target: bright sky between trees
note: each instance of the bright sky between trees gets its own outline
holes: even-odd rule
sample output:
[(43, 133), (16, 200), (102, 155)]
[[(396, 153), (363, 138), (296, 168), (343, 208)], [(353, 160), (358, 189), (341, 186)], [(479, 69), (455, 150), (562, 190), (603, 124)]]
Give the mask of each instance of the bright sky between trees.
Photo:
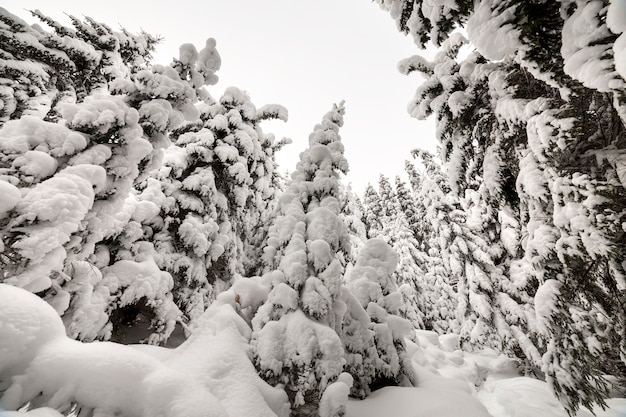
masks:
[(158, 47), (154, 63), (166, 64), (178, 55), (178, 46), (189, 41), (201, 49), (207, 37), (215, 37), (222, 60), (219, 83), (211, 88), (212, 96), (217, 97), (230, 85), (247, 90), (257, 107), (272, 103), (284, 105), (289, 109), (289, 123), (277, 121), (264, 122), (264, 131), (275, 133), (277, 137), (290, 137), (294, 142), (282, 150), (277, 158), (282, 171), (293, 171), (299, 155), (307, 146), (309, 133), (336, 101), (346, 100), (345, 124), (340, 133), (351, 169), (345, 180), (361, 196), (368, 182), (377, 185), (380, 173), (392, 178), (399, 174), (404, 177), (404, 161), (411, 158), (410, 150), (419, 147), (435, 151), (434, 120), (420, 121), (410, 118), (405, 109), (420, 81), (419, 76), (404, 77), (396, 69), (397, 61), (420, 52), (412, 41), (398, 32), (392, 19), (375, 4), (367, 0), (209, 0), (195, 4), (168, 2), (113, 0), (89, 2), (73, 0), (5, 0), (1, 6), (31, 23), (36, 22), (26, 10), (37, 9), (65, 24), (71, 24), (64, 13), (79, 17), (88, 16), (115, 29), (122, 26), (134, 33), (142, 30), (165, 38)]

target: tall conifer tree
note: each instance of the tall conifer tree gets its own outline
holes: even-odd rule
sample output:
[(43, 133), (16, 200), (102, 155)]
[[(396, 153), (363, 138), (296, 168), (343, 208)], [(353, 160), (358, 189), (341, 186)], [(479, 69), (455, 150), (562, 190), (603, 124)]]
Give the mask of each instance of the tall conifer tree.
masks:
[[(450, 174), (451, 185), (469, 211), (501, 220), (474, 222), (486, 242), (495, 242), (502, 236), (502, 245), (494, 245), (491, 257), (503, 274), (494, 306), (504, 319), (497, 332), (516, 341), (519, 356), (541, 369), (569, 412), (601, 401), (607, 394), (601, 374), (608, 369), (623, 375), (626, 346), (626, 295), (623, 284), (624, 233), (616, 232), (625, 219), (623, 162), (624, 137), (626, 117), (624, 95), (626, 83), (617, 40), (623, 29), (617, 7), (603, 0), (525, 2), (521, 0), (467, 2), (461, 1), (433, 7), (430, 2), (406, 0), (379, 0), (379, 4), (390, 12), (400, 30), (412, 36), (420, 48), (430, 39), (443, 49), (433, 63), (416, 56), (399, 65), (404, 72), (417, 70), (427, 75), (410, 108), (416, 118), (436, 114), (442, 159)], [(453, 32), (455, 25), (465, 25), (470, 42), (477, 48), (464, 59), (456, 58), (464, 37)]]

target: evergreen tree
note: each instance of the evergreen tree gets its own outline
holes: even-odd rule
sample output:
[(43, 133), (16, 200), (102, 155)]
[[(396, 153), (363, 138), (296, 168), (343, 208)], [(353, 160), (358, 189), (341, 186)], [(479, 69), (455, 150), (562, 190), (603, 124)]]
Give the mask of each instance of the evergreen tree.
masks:
[[(624, 147), (624, 78), (617, 67), (615, 44), (621, 30), (608, 1), (483, 1), (472, 5), (461, 0), (424, 14), (429, 2), (381, 1), (405, 33), (410, 33), (421, 47), (429, 38), (442, 45), (442, 51), (433, 63), (414, 56), (399, 65), (404, 72), (417, 70), (425, 74), (428, 80), (419, 88), (410, 110), (417, 117), (437, 116), (441, 158), (450, 173), (451, 185), (471, 215), (500, 220), (469, 221), (484, 241), (491, 243), (502, 237), (502, 244), (492, 246), (491, 257), (501, 272), (493, 310), (504, 319), (493, 323), (501, 337), (515, 339), (519, 356), (542, 371), (569, 412), (599, 402), (607, 395), (601, 373), (624, 374), (625, 330), (623, 275), (624, 234), (616, 230), (624, 221), (624, 185), (619, 159)], [(464, 38), (452, 32), (455, 26), (467, 23), (468, 38), (477, 50), (461, 61), (456, 56)], [(518, 235), (522, 245), (513, 243)]]
[(419, 183), (419, 187), (414, 195), (424, 211), (421, 220), (422, 225), (419, 229), (424, 231), (423, 240), (423, 247), (427, 248), (427, 252), (421, 251), (420, 257), (425, 264), (423, 268), (425, 272), (424, 281), (420, 295), (424, 302), (424, 324), (426, 329), (433, 330), (442, 333), (458, 331), (459, 324), (456, 319), (457, 299), (455, 288), (461, 271), (453, 244), (454, 240), (454, 230), (459, 227), (455, 223), (456, 216), (460, 216), (461, 212), (454, 205), (455, 203), (447, 185), (446, 178), (433, 160), (429, 158), (429, 154), (425, 153), (426, 172)]
[(272, 384), (283, 383), (292, 404), (292, 415), (314, 415), (317, 411), (322, 394), (328, 385), (339, 376), (345, 363), (343, 345), (337, 332), (342, 328), (336, 301), (340, 299), (343, 268), (338, 254), (350, 252), (350, 242), (346, 227), (340, 219), (340, 200), (339, 173), (347, 171), (348, 167), (338, 133), (343, 121), (344, 108), (340, 104), (327, 114), (309, 137), (309, 147), (302, 153), (288, 186), (279, 201), (279, 213), (269, 232), (264, 259), (272, 279), (272, 288), (265, 303), (259, 308), (252, 322), (254, 354), (257, 368), (262, 376)]
[[(382, 239), (374, 238), (368, 240), (359, 253), (355, 266), (346, 275), (347, 287), (354, 295), (371, 320), (368, 326), (373, 336), (376, 355), (372, 356), (368, 350), (361, 357), (357, 369), (369, 371), (369, 363), (373, 359), (373, 372), (369, 374), (363, 372), (357, 373), (357, 387), (366, 381), (365, 394), (385, 386), (402, 384), (417, 385), (417, 379), (407, 353), (404, 339), (412, 334), (411, 322), (400, 316), (404, 311), (403, 294), (398, 291), (394, 273), (398, 263), (398, 257), (394, 250)], [(343, 335), (345, 349), (349, 352), (354, 350), (354, 336), (349, 328)], [(351, 308), (350, 315), (356, 315)]]
[(171, 274), (174, 280), (174, 298), (187, 321), (199, 316), (221, 290), (230, 286), (235, 277), (243, 275), (256, 254), (248, 252), (264, 225), (278, 190), (274, 189), (277, 174), (274, 153), (283, 143), (274, 143), (273, 136), (263, 133), (259, 122), (275, 115), (286, 118), (286, 110), (277, 106), (257, 110), (246, 93), (234, 87), (229, 87), (218, 102), (207, 104), (200, 115), (202, 122), (192, 124), (174, 132), (175, 144), (168, 149), (163, 166), (142, 194), (151, 193), (149, 185), (158, 182), (157, 189), (153, 194), (160, 209), (159, 215), (149, 220), (151, 228), (145, 236), (146, 240), (134, 243), (135, 248), (141, 248), (147, 241), (154, 245), (154, 258), (158, 266)]
[[(463, 281), (459, 289), (462, 294), (459, 313), (465, 324), (463, 339), (467, 347), (478, 347), (485, 343), (516, 354), (523, 360), (524, 367), (531, 369), (537, 365), (530, 365), (538, 355), (538, 341), (531, 334), (531, 325), (526, 318), (532, 302), (532, 293), (520, 280), (514, 281), (515, 259), (521, 252), (520, 239), (519, 198), (515, 190), (516, 163), (505, 163), (509, 159), (517, 160), (516, 145), (524, 135), (518, 124), (505, 118), (506, 114), (516, 115), (515, 108), (522, 103), (514, 98), (511, 80), (521, 79), (520, 68), (511, 62), (503, 62), (503, 69), (489, 64), (479, 53), (471, 53), (461, 64), (456, 61), (459, 48), (467, 41), (456, 33), (442, 44), (442, 50), (431, 64), (415, 56), (400, 65), (406, 72), (415, 69), (428, 74), (430, 80), (418, 89), (415, 102), (411, 104), (415, 117), (425, 117), (434, 112), (439, 122), (438, 138), (443, 145), (440, 149), (446, 174), (450, 175), (450, 180), (443, 180), (438, 164), (433, 164), (433, 156), (420, 153), (427, 169), (433, 174), (460, 216), (457, 220), (475, 248), (480, 248), (477, 258), (482, 273), (477, 275), (473, 269), (467, 271), (472, 277), (483, 277), (479, 285)], [(491, 109), (491, 100), (500, 100), (502, 110), (494, 115), (484, 108)], [(491, 79), (498, 80), (499, 85), (487, 95), (482, 91)], [(532, 91), (537, 86), (527, 85), (524, 91)], [(472, 292), (476, 301), (473, 306), (469, 296)], [(485, 300), (491, 305), (490, 311), (484, 308)], [(462, 276), (466, 268), (460, 267), (457, 272)], [(415, 178), (414, 169), (409, 171), (410, 178)], [(467, 68), (472, 68), (473, 72), (468, 77)], [(421, 198), (417, 210), (422, 211)], [(474, 319), (465, 319), (469, 313)], [(477, 311), (482, 304), (482, 314)], [(429, 104), (420, 107), (420, 102)], [(474, 318), (483, 316), (478, 322)]]
[[(128, 342), (129, 328), (143, 326), (142, 335), (151, 343), (163, 343), (173, 331), (175, 322), (197, 316), (214, 297), (214, 293), (227, 286), (237, 274), (256, 267), (256, 246), (264, 237), (279, 184), (273, 154), (283, 145), (261, 131), (258, 123), (269, 118), (286, 118), (286, 109), (272, 105), (256, 109), (245, 93), (231, 87), (217, 103), (204, 87), (215, 83), (221, 63), (213, 38), (199, 51), (191, 44), (181, 45), (179, 58), (170, 65), (146, 65), (157, 39), (145, 34), (138, 36), (113, 31), (89, 18), (85, 22), (72, 18), (74, 28), (66, 28), (37, 12), (37, 16), (53, 28), (52, 34), (28, 25), (3, 10), (4, 50), (16, 58), (5, 77), (17, 87), (27, 86), (21, 70), (37, 70), (42, 77), (38, 99), (18, 103), (1, 130), (2, 142), (2, 187), (14, 197), (3, 214), (2, 280), (40, 294), (63, 315), (70, 336), (85, 340), (97, 338)], [(164, 167), (159, 171), (172, 138), (177, 144), (167, 151)], [(29, 59), (34, 65), (18, 65)]]
[(159, 39), (145, 33), (134, 35), (124, 30), (115, 32), (105, 25), (88, 18), (84, 22), (70, 15), (73, 27), (66, 27), (37, 11), (30, 13), (52, 28), (53, 32), (47, 32), (38, 27), (30, 26), (21, 19), (4, 9), (0, 9), (0, 20), (2, 24), (0, 31), (2, 61), (0, 68), (2, 79), (0, 86), (0, 95), (3, 105), (0, 111), (0, 126), (8, 120), (18, 119), (24, 115), (32, 115), (52, 122), (58, 118), (58, 104), (63, 101), (81, 101), (94, 90), (102, 87), (115, 78), (128, 76), (130, 72), (146, 66)]
[(388, 178), (381, 175), (379, 181), (380, 200), (383, 204), (383, 208), (381, 222), (383, 226), (382, 236), (398, 255), (398, 267), (394, 273), (396, 281), (400, 286), (404, 301), (403, 313), (413, 324), (414, 328), (424, 328), (424, 318), (427, 307), (423, 296), (426, 272), (425, 268), (428, 264), (426, 254), (418, 249), (419, 244), (416, 240), (400, 205), (397, 195), (392, 188)]
[(381, 221), (382, 213), (382, 209), (379, 195), (371, 184), (368, 184), (365, 190), (363, 199), (364, 217), (366, 228), (368, 238), (380, 237), (383, 229)]
[(411, 196), (410, 201), (414, 202), (412, 208), (410, 203), (406, 203), (404, 199), (400, 200), (401, 207), (408, 207), (405, 211), (407, 219), (421, 250), (425, 253), (429, 253), (429, 241), (428, 236), (429, 232), (427, 222), (424, 221), (426, 210), (423, 200), (417, 198), (422, 187), (423, 175), (417, 169), (412, 162), (407, 160), (405, 163), (405, 171), (408, 175), (411, 191)]
[(469, 13), (473, 10), (474, 2), (467, 0), (457, 0), (453, 3), (433, 3), (422, 0), (376, 0), (380, 7), (389, 12), (391, 16), (395, 21), (397, 29), (401, 32), (411, 36), (416, 44), (423, 48), (430, 40), (434, 45), (439, 45), (448, 38), (451, 31), (465, 22)]
[(363, 220), (364, 216), (364, 210), (361, 202), (359, 198), (352, 190), (350, 185), (342, 189), (342, 208), (340, 213), (340, 217), (346, 226), (350, 237), (351, 246), (351, 250), (347, 255), (345, 261), (346, 266), (354, 264), (359, 251), (367, 239), (366, 227)]
[(407, 187), (407, 184), (398, 176), (395, 177), (395, 191), (399, 206), (407, 221), (409, 228), (413, 231), (414, 237), (419, 241), (420, 234), (416, 231), (419, 229), (420, 219), (418, 215), (418, 211), (416, 202), (411, 192)]
[[(0, 131), (3, 183), (20, 188), (22, 196), (2, 223), (3, 251), (1, 258), (4, 281), (40, 294), (62, 314), (71, 336), (87, 340), (110, 337), (112, 328), (109, 318), (117, 304), (131, 304), (141, 298), (149, 298), (159, 305), (159, 320), (171, 330), (176, 310), (168, 294), (172, 279), (152, 265), (135, 265), (150, 286), (150, 291), (136, 291), (140, 281), (132, 282), (130, 273), (103, 275), (100, 268), (109, 265), (109, 255), (95, 245), (120, 232), (131, 216), (132, 208), (126, 200), (142, 170), (157, 156), (162, 143), (145, 133), (141, 125), (142, 115), (128, 97), (113, 94), (113, 83), (131, 82), (131, 76), (145, 70), (156, 40), (148, 35), (133, 36), (124, 31), (116, 32), (90, 19), (84, 22), (72, 17), (74, 28), (66, 28), (39, 13), (33, 13), (54, 29), (51, 33), (27, 25), (18, 18), (3, 10), (3, 51), (14, 60), (5, 62), (16, 70), (6, 69), (5, 82), (27, 86), (26, 75), (18, 69), (31, 71), (40, 68), (38, 72), (45, 81), (32, 99), (17, 105)], [(33, 65), (18, 65), (23, 61)]]
[(303, 152), (287, 187), (279, 199), (278, 214), (269, 231), (263, 259), (266, 265), (265, 279), (271, 286), (267, 299), (256, 311), (252, 320), (254, 359), (259, 373), (271, 384), (283, 383), (292, 405), (292, 416), (316, 415), (320, 406), (326, 404), (323, 395), (328, 386), (335, 383), (343, 370), (350, 373), (353, 381), (350, 391), (352, 396), (363, 398), (376, 388), (403, 383), (416, 383), (402, 339), (410, 333), (411, 324), (399, 316), (403, 301), (392, 276), (398, 259), (392, 249), (381, 240), (367, 241), (359, 251), (354, 268), (350, 269), (344, 286), (344, 263), (351, 251), (351, 238), (342, 215), (340, 174), (348, 169), (338, 131), (343, 122), (343, 105), (326, 114), (309, 138), (309, 147)]

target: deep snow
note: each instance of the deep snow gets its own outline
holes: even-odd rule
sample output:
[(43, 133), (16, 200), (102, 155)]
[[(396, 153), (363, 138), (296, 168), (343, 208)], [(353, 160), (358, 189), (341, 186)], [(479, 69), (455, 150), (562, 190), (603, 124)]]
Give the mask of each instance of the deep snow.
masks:
[[(232, 291), (227, 291), (207, 310), (190, 338), (176, 349), (140, 345), (128, 346), (106, 342), (83, 343), (67, 338), (60, 318), (52, 307), (30, 292), (0, 283), (0, 394), (0, 410), (21, 408), (31, 400), (31, 406), (49, 406), (66, 413), (72, 403), (77, 403), (103, 417), (120, 413), (126, 416), (239, 416), (288, 417), (288, 399), (282, 390), (267, 385), (257, 374), (249, 358), (248, 347), (251, 330), (248, 323), (236, 312), (244, 305), (234, 305)], [(490, 350), (473, 353), (460, 351), (457, 336), (417, 330), (413, 341), (407, 340), (407, 350), (418, 377), (418, 387), (387, 387), (374, 392), (365, 400), (348, 400), (346, 417), (537, 417), (568, 417), (545, 382), (518, 375), (514, 360)], [(51, 408), (40, 407), (30, 411), (0, 411), (0, 417), (60, 417), (59, 413)], [(597, 417), (618, 417), (626, 415), (626, 398), (610, 398), (607, 410), (595, 409)], [(343, 377), (328, 398), (328, 407), (340, 406), (350, 378)], [(257, 285), (253, 280), (241, 280), (235, 287), (239, 290)], [(591, 417), (589, 410), (581, 410), (576, 417)]]

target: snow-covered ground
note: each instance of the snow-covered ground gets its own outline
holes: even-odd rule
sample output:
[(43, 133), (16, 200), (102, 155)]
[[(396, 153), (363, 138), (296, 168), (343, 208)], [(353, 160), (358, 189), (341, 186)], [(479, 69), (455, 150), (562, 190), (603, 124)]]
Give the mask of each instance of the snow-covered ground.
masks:
[[(194, 334), (178, 348), (170, 349), (148, 346), (128, 346), (106, 342), (83, 343), (67, 338), (61, 320), (53, 308), (32, 293), (0, 283), (0, 417), (61, 417), (60, 413), (47, 406), (67, 411), (73, 402), (99, 416), (123, 415), (130, 417), (166, 416), (171, 417), (252, 417), (287, 417), (289, 413), (285, 391), (267, 385), (257, 374), (247, 354), (251, 329), (236, 311), (227, 292), (212, 305), (200, 320)], [(376, 391), (363, 401), (349, 400), (346, 417), (568, 417), (545, 383), (518, 375), (513, 360), (495, 352), (466, 353), (458, 349), (458, 338), (454, 335), (439, 336), (432, 332), (417, 330), (414, 341), (407, 341), (407, 349), (419, 378), (419, 387), (389, 387)], [(611, 398), (608, 410), (595, 410), (597, 417), (626, 417), (626, 398)], [(2, 410), (19, 408), (29, 402), (34, 409), (28, 412)], [(589, 411), (581, 410), (576, 417), (592, 417)]]
[[(514, 360), (493, 351), (483, 351), (479, 353), (470, 353), (459, 350), (456, 334), (439, 336), (434, 332), (416, 331), (416, 343), (409, 343), (413, 364), (420, 378), (418, 388), (392, 387), (382, 388), (363, 401), (349, 400), (347, 417), (490, 417), (568, 417), (566, 412), (551, 392), (546, 383), (532, 378), (520, 376), (516, 370)], [(609, 409), (605, 410), (598, 408), (594, 410), (597, 417), (626, 417), (626, 398), (612, 398), (607, 401)], [(580, 410), (575, 417), (593, 417), (589, 410)]]

